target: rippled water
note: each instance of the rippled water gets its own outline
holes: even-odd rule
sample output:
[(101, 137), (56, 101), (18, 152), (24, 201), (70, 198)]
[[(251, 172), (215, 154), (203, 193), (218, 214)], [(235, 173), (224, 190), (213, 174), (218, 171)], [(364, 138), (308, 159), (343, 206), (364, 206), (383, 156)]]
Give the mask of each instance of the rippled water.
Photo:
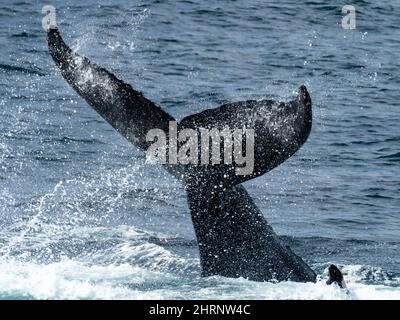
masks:
[[(0, 1), (0, 298), (190, 298), (329, 299), (400, 298), (400, 230), (399, 123), (400, 3), (396, 1), (350, 1), (357, 9), (357, 30), (341, 29), (341, 2), (316, 0), (299, 3), (295, 1), (139, 1), (20, 1)], [(320, 274), (318, 284), (279, 283), (255, 283), (243, 279), (201, 278), (196, 244), (184, 193), (180, 185), (160, 169), (144, 164), (144, 155), (123, 139), (76, 95), (63, 80), (48, 54), (41, 25), (43, 4), (53, 4), (58, 10), (58, 21), (65, 40), (93, 61), (107, 67), (178, 118), (224, 103), (252, 98), (290, 99), (302, 83), (310, 89), (314, 105), (314, 124), (310, 138), (297, 154), (272, 172), (247, 183), (246, 187), (279, 235)], [(324, 284), (327, 266), (333, 262), (343, 266), (349, 289), (348, 293)]]

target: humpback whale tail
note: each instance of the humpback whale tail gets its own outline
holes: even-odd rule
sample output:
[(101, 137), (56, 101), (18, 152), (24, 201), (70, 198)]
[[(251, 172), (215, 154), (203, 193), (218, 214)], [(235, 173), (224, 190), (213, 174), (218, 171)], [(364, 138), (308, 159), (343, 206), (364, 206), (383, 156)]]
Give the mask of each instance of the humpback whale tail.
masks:
[[(296, 99), (286, 103), (280, 103), (270, 100), (256, 101), (252, 100), (228, 104), (187, 117), (178, 124), (178, 130), (189, 128), (196, 130), (203, 128), (241, 127), (245, 126), (253, 129), (255, 133), (254, 169), (250, 174), (238, 176), (234, 172), (236, 163), (202, 167), (203, 166), (164, 165), (164, 168), (184, 184), (187, 194), (192, 220), (199, 246), (200, 260), (204, 275), (220, 275), (230, 277), (242, 277), (258, 281), (276, 280), (315, 281), (316, 275), (310, 267), (287, 247), (283, 245), (249, 195), (241, 183), (269, 171), (287, 159), (297, 151), (306, 140), (311, 129), (312, 116), (311, 111), (311, 100), (306, 88), (302, 86)], [(64, 42), (57, 29), (48, 29), (47, 40), (50, 54), (66, 80), (78, 94), (125, 138), (140, 149), (146, 150), (150, 147), (145, 135), (150, 130), (156, 128), (168, 133), (169, 122), (176, 120), (140, 93), (105, 69), (72, 51)]]

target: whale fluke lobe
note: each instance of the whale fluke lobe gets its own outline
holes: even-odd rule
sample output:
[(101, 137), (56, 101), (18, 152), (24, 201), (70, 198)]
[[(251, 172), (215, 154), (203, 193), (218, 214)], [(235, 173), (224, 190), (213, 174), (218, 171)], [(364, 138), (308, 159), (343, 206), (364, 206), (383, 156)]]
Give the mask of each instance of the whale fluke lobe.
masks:
[[(203, 129), (249, 128), (255, 132), (254, 151), (254, 169), (249, 174), (241, 175), (235, 174), (235, 162), (203, 166), (199, 165), (163, 164), (164, 168), (182, 182), (186, 191), (192, 220), (199, 246), (200, 259), (203, 275), (220, 275), (228, 277), (242, 277), (257, 281), (288, 280), (304, 282), (317, 280), (315, 273), (305, 262), (282, 243), (241, 183), (261, 175), (271, 170), (289, 158), (304, 144), (310, 132), (312, 122), (311, 101), (307, 88), (301, 86), (297, 97), (292, 101), (286, 103), (269, 100), (256, 101), (252, 100), (227, 104), (192, 115), (183, 119), (177, 126), (178, 131), (189, 129), (196, 131)], [(105, 69), (72, 51), (64, 42), (57, 29), (49, 29), (47, 35), (49, 51), (63, 77), (78, 94), (125, 138), (140, 149), (146, 151), (150, 145), (145, 138), (150, 129), (160, 129), (168, 133), (169, 123), (175, 119), (140, 93)]]
[(216, 184), (228, 187), (255, 178), (271, 170), (289, 158), (302, 146), (307, 139), (311, 130), (312, 120), (311, 98), (305, 86), (301, 86), (297, 97), (292, 101), (284, 103), (271, 100), (251, 100), (225, 104), (217, 108), (207, 110), (184, 118), (180, 124), (180, 128), (191, 128), (199, 131), (204, 128), (217, 129), (221, 131), (225, 128), (253, 128), (255, 137), (254, 148), (254, 169), (249, 175), (237, 175), (234, 169), (238, 164), (234, 162), (228, 165), (223, 163), (211, 166), (195, 168), (198, 176), (204, 177), (206, 181), (213, 180)]
[(152, 102), (144, 97), (141, 92), (134, 90), (131, 85), (127, 84), (105, 69), (97, 65), (92, 63), (86, 58), (79, 55), (71, 50), (65, 43), (59, 33), (58, 29), (49, 29), (47, 36), (47, 41), (50, 53), (52, 57), (65, 79), (78, 94), (121, 134), (136, 146), (142, 149), (146, 149), (150, 143), (145, 140), (146, 133), (151, 129), (158, 128), (168, 132), (168, 127), (169, 121), (175, 121), (175, 119)]

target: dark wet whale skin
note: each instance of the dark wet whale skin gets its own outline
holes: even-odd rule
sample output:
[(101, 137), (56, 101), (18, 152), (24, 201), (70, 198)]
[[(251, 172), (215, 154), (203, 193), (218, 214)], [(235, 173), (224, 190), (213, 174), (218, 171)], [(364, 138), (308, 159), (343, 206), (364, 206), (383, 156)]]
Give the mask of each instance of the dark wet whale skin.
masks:
[[(241, 113), (239, 124), (253, 125), (256, 133), (255, 152), (255, 169), (252, 175), (240, 176), (233, 174), (232, 166), (214, 166), (211, 170), (192, 166), (172, 165), (164, 165), (165, 169), (173, 175), (185, 185), (194, 228), (198, 242), (203, 276), (220, 275), (228, 277), (242, 277), (257, 281), (267, 281), (272, 280), (283, 281), (288, 280), (304, 282), (317, 280), (315, 273), (303, 260), (282, 244), (241, 183), (269, 171), (284, 161), (296, 152), (306, 140), (310, 132), (312, 123), (311, 100), (306, 88), (302, 86), (296, 100), (286, 103), (278, 103), (269, 100), (239, 102), (204, 111), (198, 114), (190, 116), (182, 120), (178, 129), (215, 125), (238, 125), (236, 117), (234, 122), (230, 116)], [(108, 71), (73, 52), (64, 42), (57, 29), (50, 29), (47, 38), (50, 53), (65, 79), (77, 93), (125, 138), (140, 149), (147, 150), (149, 144), (144, 137), (150, 129), (158, 128), (168, 132), (169, 121), (175, 121), (172, 117), (129, 85), (120, 80)], [(255, 122), (249, 123), (249, 115), (256, 115)], [(281, 122), (280, 126), (270, 126), (270, 124)], [(282, 131), (287, 134), (286, 139), (282, 139)], [(267, 120), (264, 115), (269, 113)]]

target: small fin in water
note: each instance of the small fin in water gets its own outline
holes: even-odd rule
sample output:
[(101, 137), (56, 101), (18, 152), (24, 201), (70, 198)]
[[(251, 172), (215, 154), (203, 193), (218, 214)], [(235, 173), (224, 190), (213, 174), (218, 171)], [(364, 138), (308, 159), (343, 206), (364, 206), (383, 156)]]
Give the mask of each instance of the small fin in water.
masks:
[(341, 288), (347, 288), (344, 279), (342, 272), (340, 271), (338, 267), (332, 264), (329, 268), (329, 278), (326, 283), (329, 285), (333, 284), (331, 283), (336, 283)]

